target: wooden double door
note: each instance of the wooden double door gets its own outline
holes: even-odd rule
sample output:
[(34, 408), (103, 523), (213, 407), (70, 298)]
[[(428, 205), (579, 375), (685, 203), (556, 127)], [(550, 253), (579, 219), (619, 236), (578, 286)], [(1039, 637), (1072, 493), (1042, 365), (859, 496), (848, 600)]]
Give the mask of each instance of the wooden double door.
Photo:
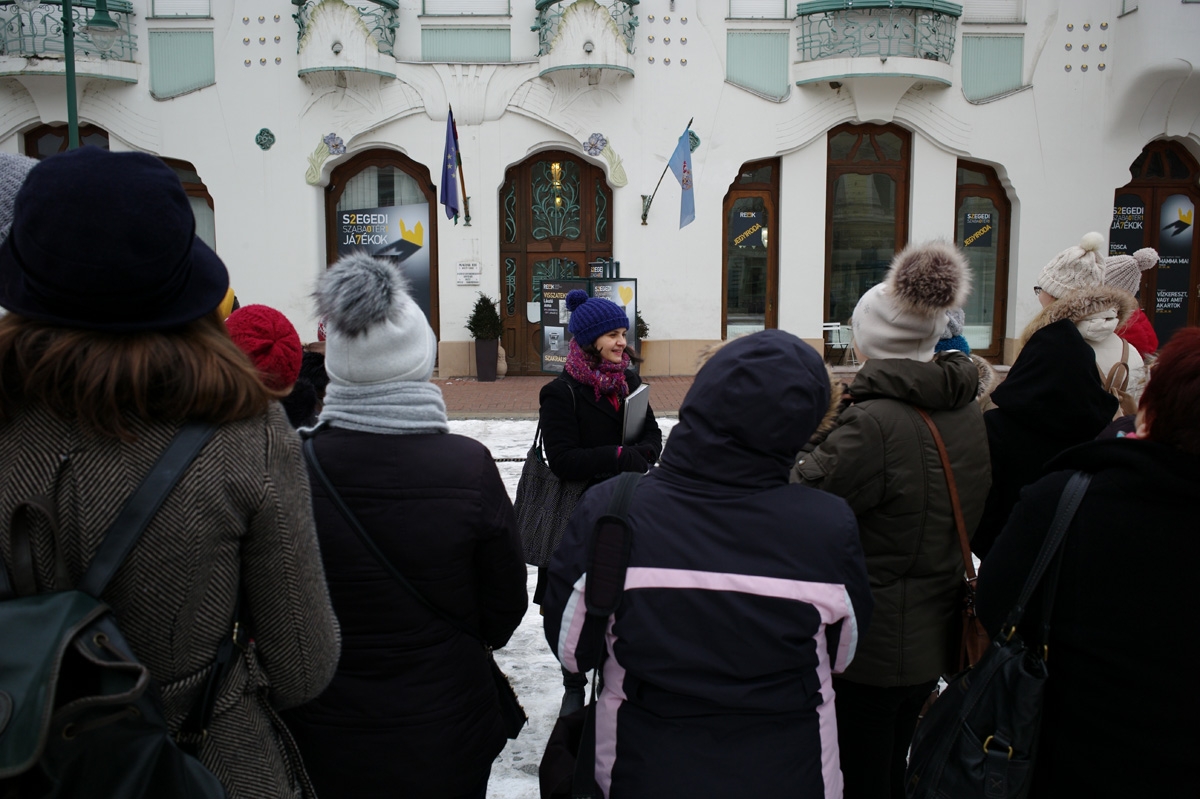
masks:
[(510, 375), (541, 375), (541, 325), (529, 314), (530, 303), (540, 307), (542, 282), (589, 276), (589, 264), (612, 258), (613, 225), (612, 194), (602, 169), (566, 151), (544, 151), (509, 169), (499, 194), (501, 294), (500, 311), (503, 327), (502, 340), (507, 356)]

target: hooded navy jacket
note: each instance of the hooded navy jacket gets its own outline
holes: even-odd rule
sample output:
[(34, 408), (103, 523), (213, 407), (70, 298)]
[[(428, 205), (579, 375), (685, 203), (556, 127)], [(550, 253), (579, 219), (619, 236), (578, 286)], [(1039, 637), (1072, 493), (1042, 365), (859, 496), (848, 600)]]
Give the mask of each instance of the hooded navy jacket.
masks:
[[(596, 780), (605, 796), (770, 796), (839, 797), (843, 794), (830, 676), (848, 665), (871, 616), (872, 602), (855, 517), (841, 497), (787, 482), (794, 454), (808, 439), (828, 406), (830, 388), (824, 363), (814, 350), (790, 334), (772, 329), (730, 342), (701, 369), (681, 409), (660, 466), (639, 481), (628, 516), (633, 540), (622, 605), (608, 621), (604, 681), (596, 716)], [(600, 659), (584, 629), (584, 595), (592, 524), (606, 509), (616, 483), (610, 480), (589, 490), (579, 503), (553, 560), (544, 605), (546, 638), (566, 668), (578, 672), (596, 667)]]

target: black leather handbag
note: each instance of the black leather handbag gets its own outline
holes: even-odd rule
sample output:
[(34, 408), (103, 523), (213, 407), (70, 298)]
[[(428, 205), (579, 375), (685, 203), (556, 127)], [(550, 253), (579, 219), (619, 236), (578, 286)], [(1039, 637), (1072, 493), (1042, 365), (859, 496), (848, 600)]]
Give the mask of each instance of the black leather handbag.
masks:
[(1028, 601), (1049, 568), (1050, 572), (1043, 596), (1043, 641), (1047, 640), (1061, 558), (1056, 556), (1073, 517), (1090, 483), (1091, 476), (1078, 471), (1070, 478), (1059, 501), (1050, 529), (1014, 606), (1008, 614), (1000, 633), (977, 664), (957, 675), (930, 708), (914, 734), (906, 776), (905, 799), (1022, 799), (1028, 795), (1038, 744), (1044, 691), (1047, 678), (1045, 649), (1027, 646), (1017, 631)]
[(312, 437), (304, 440), (303, 449), (306, 460), (341, 514), (365, 546), (390, 575), (421, 604), (437, 616), (465, 634), (479, 641), (487, 653), (491, 676), (496, 686), (502, 724), (509, 739), (516, 739), (528, 718), (509, 679), (496, 663), (490, 647), (479, 635), (461, 625), (427, 600), (390, 561), (378, 547), (325, 474), (316, 456)]

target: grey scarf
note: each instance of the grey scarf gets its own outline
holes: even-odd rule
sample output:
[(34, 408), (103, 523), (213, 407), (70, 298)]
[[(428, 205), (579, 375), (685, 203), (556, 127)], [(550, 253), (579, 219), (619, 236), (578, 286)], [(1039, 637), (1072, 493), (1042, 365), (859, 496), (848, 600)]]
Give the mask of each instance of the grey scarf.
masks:
[(418, 381), (396, 381), (379, 384), (346, 386), (330, 383), (327, 388), (324, 406), (318, 421), (336, 428), (383, 434), (409, 434), (448, 433), (449, 429), (443, 396), (440, 388), (430, 382)]

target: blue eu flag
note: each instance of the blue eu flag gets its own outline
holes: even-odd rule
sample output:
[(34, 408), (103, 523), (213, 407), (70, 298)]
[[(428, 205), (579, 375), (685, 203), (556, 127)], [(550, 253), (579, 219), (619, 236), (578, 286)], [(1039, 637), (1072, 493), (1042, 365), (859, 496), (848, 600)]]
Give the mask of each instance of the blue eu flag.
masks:
[(452, 110), (450, 109), (447, 122), (445, 148), (441, 181), (440, 204), (444, 205), (447, 218), (453, 218), (456, 225), (459, 211), (459, 200), (457, 176), (459, 157), (457, 135)]

